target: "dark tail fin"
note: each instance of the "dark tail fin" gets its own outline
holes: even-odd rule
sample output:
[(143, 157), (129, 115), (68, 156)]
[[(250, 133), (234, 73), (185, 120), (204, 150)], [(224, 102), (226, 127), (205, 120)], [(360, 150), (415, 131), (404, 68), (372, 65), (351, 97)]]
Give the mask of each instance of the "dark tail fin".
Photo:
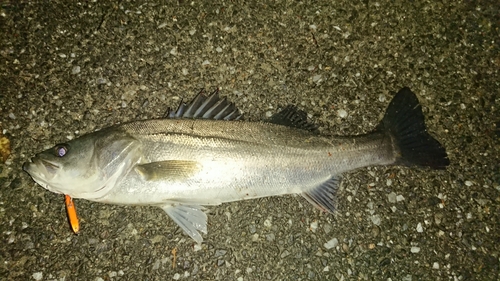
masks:
[(443, 169), (450, 164), (447, 154), (444, 147), (426, 131), (422, 109), (416, 96), (410, 89), (405, 87), (399, 91), (390, 103), (383, 119), (378, 128), (380, 130), (384, 130), (390, 133), (396, 145), (399, 148), (400, 158), (395, 164), (426, 166), (436, 169)]

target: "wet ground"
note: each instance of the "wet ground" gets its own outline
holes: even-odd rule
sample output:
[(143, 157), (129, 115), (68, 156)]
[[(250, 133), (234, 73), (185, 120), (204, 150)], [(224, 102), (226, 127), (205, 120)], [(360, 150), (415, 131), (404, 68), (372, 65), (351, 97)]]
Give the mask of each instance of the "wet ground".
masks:
[[(0, 5), (0, 128), (10, 141), (12, 154), (0, 168), (0, 280), (489, 280), (499, 279), (500, 217), (499, 125), (500, 15), (497, 1), (379, 1), (279, 1), (268, 3), (229, 1), (219, 5), (208, 1), (187, 1), (138, 4), (130, 1), (73, 1), (6, 1)], [(80, 235), (72, 234), (67, 221), (62, 197), (37, 186), (21, 168), (23, 162), (39, 151), (82, 134), (120, 122), (161, 116), (167, 107), (176, 107), (181, 98), (190, 99), (201, 89), (216, 90), (236, 103), (250, 120), (262, 120), (282, 106), (292, 102), (308, 112), (326, 134), (348, 135), (368, 132), (376, 126), (395, 91), (408, 85), (421, 100), (429, 130), (447, 149), (452, 164), (444, 171), (395, 167), (373, 167), (346, 174), (338, 198), (338, 214), (329, 216), (313, 208), (301, 196), (285, 196), (225, 204), (209, 208), (209, 232), (200, 248), (193, 243), (162, 210), (152, 207), (123, 207), (75, 199), (82, 227)]]

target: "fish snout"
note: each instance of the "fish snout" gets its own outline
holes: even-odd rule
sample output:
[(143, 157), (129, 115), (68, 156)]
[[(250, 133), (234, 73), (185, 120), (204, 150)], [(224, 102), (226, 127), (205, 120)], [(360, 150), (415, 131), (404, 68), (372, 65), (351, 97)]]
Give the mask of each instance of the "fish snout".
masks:
[(24, 162), (22, 168), (24, 171), (29, 173), (32, 169), (32, 165), (34, 165), (34, 158), (29, 158), (28, 161)]

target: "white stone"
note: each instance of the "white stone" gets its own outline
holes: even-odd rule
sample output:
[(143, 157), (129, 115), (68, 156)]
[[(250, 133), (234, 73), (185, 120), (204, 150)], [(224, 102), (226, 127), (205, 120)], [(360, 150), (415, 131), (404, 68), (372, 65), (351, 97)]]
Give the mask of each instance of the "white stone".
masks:
[(342, 109), (341, 109), (337, 111), (337, 115), (341, 118), (344, 118), (348, 116), (348, 114), (346, 110)]
[(338, 244), (338, 239), (336, 238), (334, 238), (330, 240), (324, 244), (324, 246), (326, 249), (330, 249), (335, 248)]
[(33, 279), (38, 280), (42, 280), (43, 276), (43, 273), (41, 272), (36, 272), (32, 274)]
[(433, 265), (433, 269), (439, 269), (440, 267), (438, 262), (434, 262)]
[(411, 253), (419, 253), (420, 251), (420, 247), (413, 246), (412, 248), (411, 246)]
[(416, 228), (417, 232), (421, 233), (422, 231), (423, 233), (423, 228), (421, 223), (418, 223)]

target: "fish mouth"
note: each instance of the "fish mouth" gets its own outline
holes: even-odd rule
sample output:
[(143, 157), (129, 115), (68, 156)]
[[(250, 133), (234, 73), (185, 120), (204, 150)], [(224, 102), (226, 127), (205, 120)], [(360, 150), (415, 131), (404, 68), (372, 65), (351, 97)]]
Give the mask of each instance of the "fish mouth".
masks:
[(33, 157), (23, 164), (23, 170), (27, 172), (31, 175), (33, 176), (33, 172), (39, 175), (42, 175), (46, 177), (50, 175), (51, 176), (55, 175), (55, 174), (60, 167), (60, 165), (52, 161), (45, 159), (37, 157)]

